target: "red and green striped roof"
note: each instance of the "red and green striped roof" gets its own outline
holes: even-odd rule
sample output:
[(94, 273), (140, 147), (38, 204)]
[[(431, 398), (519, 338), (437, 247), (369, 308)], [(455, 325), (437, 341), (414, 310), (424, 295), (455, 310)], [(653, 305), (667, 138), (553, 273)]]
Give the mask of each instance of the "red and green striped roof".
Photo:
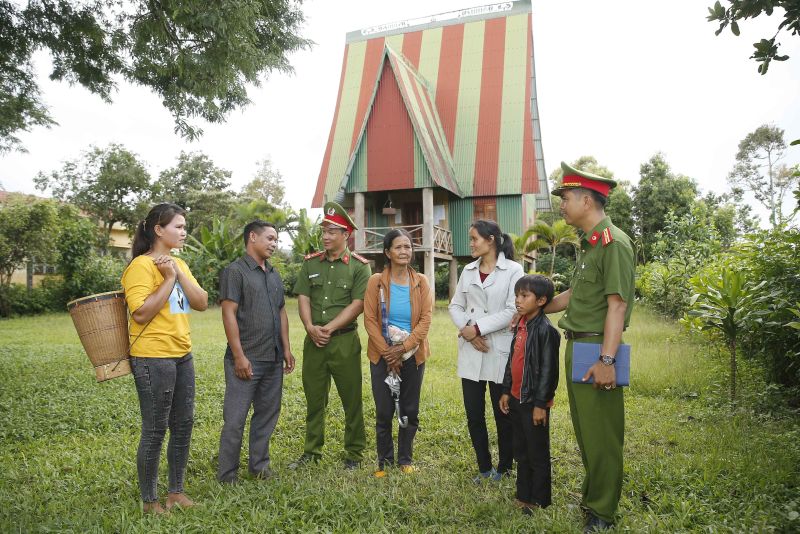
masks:
[(354, 167), (366, 172), (366, 191), (420, 187), (420, 157), (434, 183), (464, 197), (529, 194), (538, 192), (544, 169), (532, 119), (533, 73), (530, 1), (526, 0), (471, 9), (435, 17), (411, 28), (362, 30), (348, 35), (334, 117), (312, 205), (318, 207), (354, 186), (347, 182)]

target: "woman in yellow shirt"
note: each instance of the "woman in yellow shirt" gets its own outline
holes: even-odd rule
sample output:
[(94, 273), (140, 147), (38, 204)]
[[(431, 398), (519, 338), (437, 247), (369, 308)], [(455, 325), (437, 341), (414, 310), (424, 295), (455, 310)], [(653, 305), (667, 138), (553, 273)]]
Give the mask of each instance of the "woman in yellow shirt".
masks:
[(208, 294), (200, 287), (185, 262), (170, 255), (171, 250), (182, 248), (186, 237), (185, 210), (174, 204), (165, 203), (154, 206), (137, 227), (132, 246), (132, 259), (122, 276), (122, 283), (132, 319), (129, 324), (131, 362), (142, 414), (142, 431), (137, 454), (137, 466), (139, 486), (145, 512), (164, 513), (157, 496), (158, 469), (162, 445), (167, 429), (170, 433), (167, 454), (169, 469), (169, 482), (166, 508), (192, 506), (193, 502), (185, 495), (183, 487), (193, 423), (195, 379), (192, 357), (188, 314), (191, 309), (202, 311), (207, 309)]

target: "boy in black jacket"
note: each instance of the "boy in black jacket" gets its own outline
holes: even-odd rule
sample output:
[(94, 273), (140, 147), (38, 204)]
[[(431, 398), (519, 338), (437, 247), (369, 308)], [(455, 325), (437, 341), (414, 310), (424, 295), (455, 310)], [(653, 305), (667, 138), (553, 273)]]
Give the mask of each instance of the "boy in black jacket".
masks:
[(503, 383), (503, 393), (498, 404), (503, 413), (512, 413), (514, 456), (517, 462), (516, 503), (528, 515), (537, 507), (548, 507), (551, 503), (551, 472), (549, 426), (549, 412), (558, 382), (558, 365), (560, 336), (542, 310), (553, 298), (554, 286), (549, 278), (539, 275), (526, 275), (517, 281), (515, 288), (517, 314), (519, 319), (512, 343)]

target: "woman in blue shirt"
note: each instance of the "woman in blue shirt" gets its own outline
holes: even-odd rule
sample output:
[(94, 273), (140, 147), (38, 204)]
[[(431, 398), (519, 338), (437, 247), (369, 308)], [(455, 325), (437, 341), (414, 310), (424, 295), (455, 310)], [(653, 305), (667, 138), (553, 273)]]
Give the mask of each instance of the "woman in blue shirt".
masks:
[[(412, 445), (418, 426), (419, 401), (425, 361), (429, 354), (427, 336), (431, 321), (433, 297), (427, 278), (410, 267), (414, 254), (411, 236), (404, 229), (392, 229), (384, 236), (384, 253), (388, 260), (383, 272), (372, 275), (369, 279), (364, 299), (364, 323), (369, 337), (367, 351), (370, 362), (372, 389), (376, 407), (377, 478), (385, 476), (385, 469), (395, 462), (392, 428), (395, 407), (389, 388), (384, 381), (393, 370), (400, 378), (400, 414), (408, 419), (408, 425), (398, 431), (398, 463), (403, 473), (413, 473), (412, 456)], [(382, 326), (382, 299), (385, 306), (388, 322), (388, 334), (393, 343), (387, 343)]]

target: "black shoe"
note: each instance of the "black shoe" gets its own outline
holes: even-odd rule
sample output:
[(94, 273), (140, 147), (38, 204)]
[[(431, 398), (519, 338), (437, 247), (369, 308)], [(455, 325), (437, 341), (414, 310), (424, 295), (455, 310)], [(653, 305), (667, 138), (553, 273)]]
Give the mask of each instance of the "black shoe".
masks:
[(584, 528), (583, 532), (586, 533), (597, 532), (609, 529), (614, 527), (613, 523), (608, 522), (604, 520), (589, 512)]
[(319, 457), (315, 455), (311, 454), (304, 453), (294, 462), (293, 462), (288, 465), (288, 469), (295, 470), (302, 466), (306, 465), (312, 462), (316, 464), (319, 462)]
[(343, 463), (344, 468), (347, 470), (354, 470), (359, 468), (360, 466), (360, 462), (355, 460), (349, 459), (345, 459)]

